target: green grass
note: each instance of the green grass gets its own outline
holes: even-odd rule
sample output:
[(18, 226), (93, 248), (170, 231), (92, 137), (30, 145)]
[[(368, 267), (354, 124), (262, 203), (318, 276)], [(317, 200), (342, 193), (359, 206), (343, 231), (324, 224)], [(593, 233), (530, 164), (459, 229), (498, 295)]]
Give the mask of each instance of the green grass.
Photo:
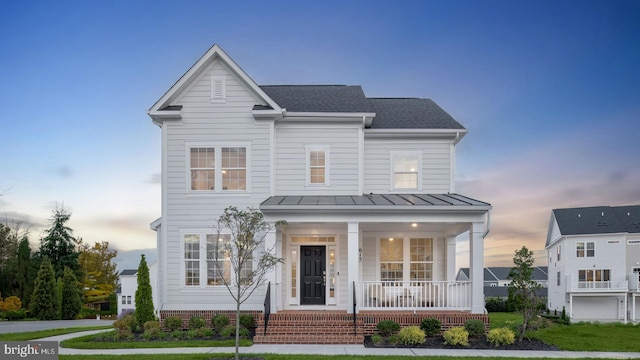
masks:
[(0, 334), (0, 340), (5, 341), (25, 341), (60, 335), (66, 334), (86, 331), (106, 329), (113, 328), (110, 324), (105, 326), (79, 327), (70, 328), (66, 328), (47, 330), (29, 332), (15, 333)]
[(514, 324), (521, 325), (523, 321), (521, 313), (512, 313), (494, 312), (489, 313), (490, 329), (505, 327), (509, 327), (506, 322), (510, 322)]
[[(60, 347), (82, 349), (117, 349), (150, 348), (202, 347), (235, 347), (235, 339), (223, 340), (191, 340), (169, 341), (151, 341), (103, 342), (93, 341), (99, 335), (95, 334), (61, 341)], [(251, 346), (253, 341), (246, 339), (240, 339), (240, 346)]]
[(607, 351), (630, 352), (640, 352), (640, 341), (638, 341), (640, 329), (637, 326), (620, 324), (607, 324), (591, 323), (591, 324), (555, 325), (536, 331), (533, 336), (546, 342), (558, 346), (561, 350), (576, 351)]

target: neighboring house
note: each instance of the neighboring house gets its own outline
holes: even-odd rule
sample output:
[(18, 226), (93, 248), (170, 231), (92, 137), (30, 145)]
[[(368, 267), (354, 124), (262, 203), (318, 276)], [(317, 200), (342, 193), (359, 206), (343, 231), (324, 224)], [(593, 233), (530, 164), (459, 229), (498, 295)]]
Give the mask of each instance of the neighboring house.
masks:
[[(511, 279), (508, 276), (512, 267), (484, 267), (484, 287), (506, 287), (511, 283)], [(544, 288), (548, 287), (548, 267), (544, 266), (533, 267), (533, 271), (531, 279), (539, 284)], [(456, 280), (469, 280), (469, 268), (460, 268), (456, 277)]]
[(549, 285), (548, 308), (559, 312), (564, 307), (572, 321), (637, 321), (636, 313), (640, 268), (640, 206), (599, 207), (556, 209), (552, 211), (546, 244), (549, 258)]
[[(511, 267), (486, 267), (484, 270), (484, 290), (485, 298), (493, 297), (508, 298), (508, 285), (512, 282), (508, 277)], [(532, 279), (543, 287), (535, 292), (538, 297), (546, 298), (547, 294), (548, 278), (546, 266), (533, 267)], [(469, 280), (469, 268), (460, 268), (456, 277), (456, 280), (463, 281)]]
[[(135, 293), (137, 289), (137, 269), (124, 269), (119, 275), (120, 285), (116, 293), (117, 295), (117, 305), (118, 303), (117, 314), (119, 315), (126, 311), (134, 311), (136, 306), (135, 303)], [(149, 268), (149, 276), (152, 289), (152, 296), (154, 307), (157, 313), (158, 308), (157, 293), (157, 261), (148, 266)]]
[[(490, 204), (455, 193), (456, 146), (468, 131), (430, 99), (402, 98), (367, 98), (360, 86), (332, 85), (258, 85), (218, 45), (212, 46), (147, 112), (162, 132), (162, 217), (150, 225), (157, 232), (159, 265), (159, 316), (198, 314), (208, 318), (221, 311), (232, 311), (236, 306), (220, 278), (231, 272), (217, 273), (213, 253), (217, 241), (229, 241), (229, 233), (217, 238), (212, 227), (227, 206), (259, 208), (269, 223), (286, 220), (287, 226), (266, 234), (266, 248), (285, 260), (269, 276), (270, 292), (265, 285), (241, 306), (260, 317), (265, 308), (272, 313), (299, 311), (328, 310), (344, 315), (366, 311), (454, 311), (481, 317), (485, 315), (482, 279), (484, 238), (488, 232)], [(463, 233), (470, 243), (471, 281), (455, 281), (456, 238)], [(226, 270), (230, 262), (219, 260)]]

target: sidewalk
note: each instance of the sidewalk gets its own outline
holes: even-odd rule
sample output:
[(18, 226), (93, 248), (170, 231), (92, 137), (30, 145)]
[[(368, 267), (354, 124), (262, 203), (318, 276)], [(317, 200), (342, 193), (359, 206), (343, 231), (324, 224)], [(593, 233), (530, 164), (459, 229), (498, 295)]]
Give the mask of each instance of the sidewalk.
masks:
[[(385, 348), (366, 348), (362, 345), (310, 345), (294, 344), (290, 345), (272, 344), (257, 344), (249, 347), (240, 347), (240, 353), (245, 354), (303, 354), (326, 355), (375, 355), (382, 356), (387, 355), (420, 357), (433, 356), (468, 357), (506, 357), (529, 358), (574, 358), (629, 359), (640, 358), (640, 353), (614, 352), (584, 352), (562, 351), (534, 351), (512, 350), (454, 349)], [(235, 353), (235, 347), (217, 347), (213, 348), (201, 347), (192, 348), (151, 348), (129, 349), (99, 349), (91, 350), (81, 349), (59, 348), (59, 355), (96, 355), (100, 354), (111, 355), (140, 354), (178, 354), (201, 353), (217, 354), (224, 353)], [(106, 330), (97, 330), (38, 339), (42, 341), (61, 341), (71, 338), (98, 333)]]

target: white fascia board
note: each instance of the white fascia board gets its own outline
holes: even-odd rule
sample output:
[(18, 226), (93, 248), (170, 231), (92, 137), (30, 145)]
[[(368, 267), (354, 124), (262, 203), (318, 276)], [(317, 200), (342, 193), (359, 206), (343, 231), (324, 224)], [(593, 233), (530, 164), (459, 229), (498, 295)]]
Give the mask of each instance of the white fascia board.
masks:
[(365, 129), (364, 134), (365, 138), (387, 138), (410, 137), (424, 137), (447, 138), (451, 138), (455, 140), (453, 144), (457, 144), (469, 131), (465, 129)]
[(388, 213), (432, 213), (445, 214), (468, 213), (483, 214), (491, 210), (492, 206), (455, 206), (455, 209), (450, 206), (429, 206), (428, 208), (416, 206), (399, 206), (395, 205), (389, 206), (377, 206), (355, 205), (342, 206), (328, 205), (294, 205), (290, 206), (276, 205), (260, 205), (260, 211), (272, 211), (282, 213), (299, 213), (303, 212), (316, 213), (320, 212), (327, 213), (373, 213), (382, 214), (382, 212)]
[(298, 121), (302, 120), (306, 121), (315, 120), (326, 122), (327, 121), (337, 121), (341, 122), (348, 121), (357, 121), (362, 122), (363, 126), (369, 126), (376, 115), (375, 113), (361, 113), (339, 112), (288, 112), (284, 109), (282, 121)]
[(170, 111), (147, 111), (147, 113), (152, 119), (153, 123), (161, 127), (164, 121), (171, 120), (182, 120), (182, 114), (181, 110), (172, 110)]
[(187, 87), (189, 83), (199, 75), (214, 59), (219, 58), (228, 66), (260, 97), (270, 106), (277, 110), (281, 110), (277, 103), (270, 98), (225, 52), (215, 43), (195, 64), (191, 66), (187, 72), (148, 110), (150, 114), (155, 112), (167, 105), (183, 90)]
[(157, 219), (150, 223), (150, 226), (151, 230), (157, 231), (159, 227), (160, 227), (162, 222), (162, 218), (161, 217)]
[(252, 112), (254, 119), (259, 120), (278, 120), (282, 118), (282, 112), (277, 110), (252, 110)]

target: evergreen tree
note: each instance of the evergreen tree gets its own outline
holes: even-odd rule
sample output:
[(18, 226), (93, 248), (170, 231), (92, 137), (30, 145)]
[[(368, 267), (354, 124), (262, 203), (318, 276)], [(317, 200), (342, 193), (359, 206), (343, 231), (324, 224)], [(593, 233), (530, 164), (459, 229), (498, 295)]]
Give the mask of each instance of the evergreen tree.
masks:
[(136, 320), (139, 326), (143, 326), (145, 322), (155, 320), (153, 300), (152, 299), (152, 290), (149, 275), (149, 271), (144, 254), (142, 254), (137, 273), (137, 289), (135, 295), (136, 308), (135, 313)]
[(48, 257), (53, 265), (56, 279), (64, 275), (64, 268), (68, 267), (73, 270), (77, 278), (81, 278), (81, 269), (78, 260), (77, 239), (73, 237), (71, 228), (67, 227), (66, 224), (70, 219), (71, 214), (67, 212), (64, 208), (56, 208), (53, 216), (50, 220), (50, 228), (45, 230), (46, 236), (41, 239), (40, 252), (40, 257)]
[(21, 298), (24, 306), (27, 307), (30, 302), (31, 294), (33, 289), (33, 285), (35, 274), (32, 268), (32, 256), (28, 238), (25, 236), (20, 242), (16, 261), (17, 265), (17, 272), (15, 278), (15, 283), (16, 295)]
[(80, 312), (82, 308), (82, 293), (80, 288), (79, 288), (77, 280), (72, 270), (67, 267), (64, 271), (64, 275), (62, 279), (62, 295), (61, 318), (64, 320), (73, 320)]
[(35, 281), (35, 286), (30, 305), (31, 314), (35, 317), (41, 320), (52, 320), (57, 318), (58, 308), (58, 301), (57, 288), (53, 268), (49, 259), (45, 257), (42, 261), (38, 275)]

